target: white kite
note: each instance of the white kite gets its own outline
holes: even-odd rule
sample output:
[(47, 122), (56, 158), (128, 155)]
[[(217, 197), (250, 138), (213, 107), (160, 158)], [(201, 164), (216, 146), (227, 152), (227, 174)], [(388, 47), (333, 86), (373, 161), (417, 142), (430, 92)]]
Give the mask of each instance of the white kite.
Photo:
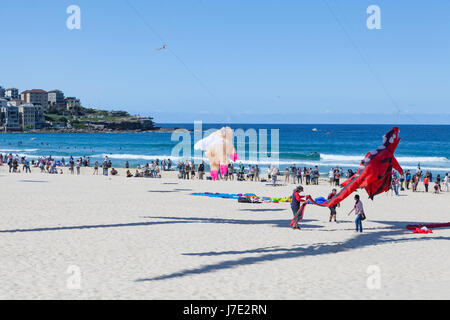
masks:
[(218, 175), (219, 169), (222, 176), (225, 176), (227, 172), (229, 163), (228, 156), (234, 163), (238, 158), (233, 142), (233, 138), (234, 134), (232, 129), (229, 127), (224, 127), (205, 138), (199, 141), (194, 145), (194, 149), (204, 151), (210, 162), (211, 176), (212, 180), (218, 180)]

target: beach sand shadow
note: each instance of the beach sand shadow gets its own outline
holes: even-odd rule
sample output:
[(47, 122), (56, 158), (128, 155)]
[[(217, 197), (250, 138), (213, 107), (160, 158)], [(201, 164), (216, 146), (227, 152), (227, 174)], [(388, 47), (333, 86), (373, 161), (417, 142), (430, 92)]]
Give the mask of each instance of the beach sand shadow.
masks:
[(179, 223), (191, 223), (188, 221), (161, 221), (159, 222), (141, 222), (131, 223), (109, 224), (89, 225), (69, 226), (51, 227), (47, 227), (23, 229), (0, 230), (0, 234), (5, 233), (12, 233), (33, 232), (56, 231), (76, 230), (95, 229), (109, 228), (128, 227), (139, 227), (146, 226), (159, 225)]
[(173, 193), (178, 192), (191, 191), (194, 189), (175, 189), (171, 190), (150, 190), (147, 192), (154, 193)]
[(274, 208), (276, 209), (239, 209), (239, 211), (256, 212), (286, 212), (286, 209)]
[[(204, 223), (235, 224), (249, 225), (262, 224), (270, 224), (276, 227), (289, 228), (289, 220), (286, 219), (282, 220), (251, 220), (229, 219), (210, 218), (178, 217), (140, 217), (146, 219), (150, 218), (155, 219), (159, 219), (170, 220), (168, 221), (136, 222), (132, 223), (107, 224), (89, 225), (67, 226), (47, 227), (19, 229), (0, 230), (0, 234), (5, 233), (37, 232), (54, 231), (79, 230), (126, 227), (137, 227), (157, 225), (175, 224)], [(323, 226), (309, 224), (305, 226), (305, 229), (310, 228), (322, 228)], [(316, 220), (305, 220), (302, 222), (310, 222)]]
[[(207, 218), (185, 217), (175, 217), (153, 216), (146, 216), (141, 218), (143, 218), (171, 220), (175, 222), (214, 223), (223, 224), (230, 224), (253, 225), (259, 225), (263, 224), (272, 225), (275, 227), (286, 228), (290, 228), (290, 219), (274, 220), (260, 220), (238, 219), (214, 218)], [(309, 222), (318, 221), (314, 219), (303, 219), (302, 224), (304, 229), (322, 228), (324, 227), (320, 225), (308, 224), (304, 224)]]
[(197, 268), (185, 269), (174, 273), (148, 278), (142, 278), (134, 281), (141, 282), (157, 281), (215, 272), (222, 270), (237, 268), (241, 266), (249, 265), (264, 262), (305, 257), (331, 254), (341, 252), (350, 251), (359, 248), (369, 247), (395, 243), (437, 240), (450, 240), (450, 237), (439, 236), (421, 235), (414, 237), (405, 237), (398, 239), (393, 239), (389, 237), (412, 233), (404, 227), (409, 224), (414, 224), (418, 222), (394, 221), (373, 221), (385, 225), (383, 231), (364, 233), (358, 233), (353, 237), (345, 241), (337, 243), (319, 243), (307, 246), (279, 247), (268, 247), (245, 250), (227, 251), (219, 251), (191, 253), (186, 253), (183, 255), (196, 256), (221, 256), (251, 254), (260, 254), (257, 256), (226, 260), (216, 263), (204, 265)]

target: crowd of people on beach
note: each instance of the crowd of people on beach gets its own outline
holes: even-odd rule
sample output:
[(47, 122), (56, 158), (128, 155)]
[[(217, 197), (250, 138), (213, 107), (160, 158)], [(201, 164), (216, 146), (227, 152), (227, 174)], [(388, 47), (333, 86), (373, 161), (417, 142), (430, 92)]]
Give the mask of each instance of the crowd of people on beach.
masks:
[[(100, 167), (103, 175), (119, 175), (118, 170), (113, 167), (110, 159), (106, 155), (101, 162), (95, 161), (93, 165), (90, 157), (82, 157), (75, 159), (71, 156), (66, 160), (63, 156), (60, 161), (48, 156), (30, 160), (24, 156), (15, 155), (11, 154), (0, 154), (0, 165), (8, 164), (10, 174), (20, 172), (31, 173), (32, 168), (38, 168), (41, 173), (58, 174), (64, 174), (63, 168), (68, 168), (68, 173), (80, 175), (82, 167), (93, 167), (93, 175), (98, 175)], [(261, 167), (257, 164), (245, 166), (241, 161), (239, 164), (229, 164), (225, 174), (219, 173), (219, 178), (226, 181), (245, 181), (268, 182), (275, 186), (279, 185), (278, 176), (284, 176), (284, 184), (295, 184), (318, 185), (321, 176), (318, 165), (313, 168), (301, 167), (294, 164), (286, 168), (281, 172), (276, 165), (268, 165), (265, 178), (261, 176)], [(393, 171), (390, 189), (394, 195), (399, 195), (401, 191), (410, 190), (414, 192), (424, 191), (437, 194), (450, 191), (450, 173), (446, 173), (443, 177), (438, 173), (435, 177), (431, 171), (423, 172), (419, 164), (414, 174), (410, 170), (406, 170), (403, 174)], [(161, 178), (161, 171), (167, 171), (178, 170), (178, 179), (209, 179), (205, 174), (206, 166), (203, 160), (196, 165), (192, 160), (178, 162), (175, 169), (171, 158), (162, 160), (156, 159), (144, 165), (139, 165), (132, 171), (128, 161), (125, 161), (126, 177), (138, 177)], [(339, 187), (342, 179), (348, 179), (357, 173), (350, 169), (346, 171), (341, 167), (337, 167), (329, 169), (328, 180), (330, 186)]]
[(448, 192), (450, 191), (450, 178), (449, 173), (446, 173), (443, 179), (440, 174), (437, 174), (433, 182), (433, 173), (430, 171), (423, 173), (419, 165), (416, 171), (413, 175), (410, 170), (406, 170), (403, 174), (399, 174), (398, 172), (394, 171), (392, 181), (392, 189), (396, 195), (399, 195), (399, 191), (411, 190), (413, 192), (419, 192), (421, 188), (420, 187), (422, 182), (424, 192), (428, 193), (430, 191), (430, 184), (432, 187), (432, 193), (438, 194), (443, 191)]

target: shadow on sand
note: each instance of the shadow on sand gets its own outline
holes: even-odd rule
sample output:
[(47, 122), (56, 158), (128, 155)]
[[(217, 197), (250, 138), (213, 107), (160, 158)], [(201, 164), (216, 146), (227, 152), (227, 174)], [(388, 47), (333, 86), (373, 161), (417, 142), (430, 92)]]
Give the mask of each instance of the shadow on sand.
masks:
[[(405, 225), (417, 223), (418, 222), (394, 221), (372, 221), (384, 225), (384, 227), (367, 229), (375, 232), (359, 233), (347, 240), (339, 243), (319, 243), (307, 246), (278, 247), (278, 246), (244, 250), (220, 251), (190, 253), (186, 253), (183, 255), (196, 256), (220, 256), (254, 254), (258, 254), (257, 256), (229, 259), (215, 263), (201, 266), (197, 268), (187, 269), (173, 273), (150, 278), (145, 278), (134, 280), (138, 282), (156, 281), (183, 277), (187, 276), (202, 274), (220, 271), (263, 262), (311, 256), (316, 256), (348, 251), (358, 248), (377, 246), (387, 244), (436, 240), (450, 240), (450, 237), (423, 235), (413, 236), (409, 231), (405, 229)], [(391, 236), (408, 235), (410, 236), (395, 239), (391, 238)], [(322, 230), (327, 232), (330, 230)]]
[(239, 209), (239, 211), (256, 212), (286, 212), (286, 209), (280, 209), (282, 208), (278, 209), (252, 209), (248, 208), (250, 209)]
[[(148, 218), (166, 220), (170, 220), (168, 221), (136, 222), (134, 223), (107, 224), (89, 225), (67, 226), (47, 227), (23, 229), (0, 230), (0, 234), (3, 233), (37, 232), (52, 231), (78, 230), (107, 228), (130, 227), (136, 227), (158, 225), (172, 224), (185, 223), (183, 224), (192, 223), (208, 223), (231, 224), (254, 225), (267, 224), (276, 227), (289, 228), (289, 220), (285, 219), (281, 220), (254, 220), (232, 219), (209, 218), (179, 217), (140, 217), (143, 218)], [(322, 228), (323, 226), (309, 224), (306, 228)], [(315, 221), (314, 220), (305, 220), (303, 222)]]

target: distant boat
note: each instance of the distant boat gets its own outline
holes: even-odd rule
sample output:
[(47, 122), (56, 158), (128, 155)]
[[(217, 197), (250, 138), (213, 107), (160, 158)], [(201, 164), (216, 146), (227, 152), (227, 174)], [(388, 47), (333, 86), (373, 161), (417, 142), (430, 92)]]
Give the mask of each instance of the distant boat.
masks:
[(317, 128), (313, 128), (312, 130), (313, 132), (317, 132), (319, 130)]
[(33, 137), (35, 138), (32, 138), (29, 140), (33, 141), (37, 139), (38, 138)]

